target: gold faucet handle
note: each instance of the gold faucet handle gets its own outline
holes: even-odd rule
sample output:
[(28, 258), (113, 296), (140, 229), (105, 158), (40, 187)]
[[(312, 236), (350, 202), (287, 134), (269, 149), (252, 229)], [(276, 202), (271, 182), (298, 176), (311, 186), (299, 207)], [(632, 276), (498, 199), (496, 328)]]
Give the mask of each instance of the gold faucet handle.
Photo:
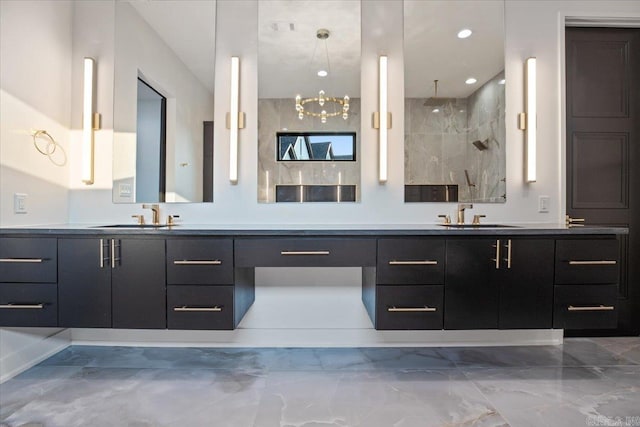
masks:
[(175, 219), (181, 217), (178, 215), (168, 215), (167, 218), (167, 226), (171, 226), (176, 225)]
[(443, 224), (447, 225), (451, 224), (451, 219), (449, 215), (438, 215), (438, 218), (443, 218), (444, 220)]
[(144, 215), (131, 215), (132, 218), (137, 218), (137, 224), (140, 225), (144, 225), (145, 223)]
[(472, 225), (480, 225), (480, 219), (486, 217), (486, 215), (474, 215), (472, 223)]

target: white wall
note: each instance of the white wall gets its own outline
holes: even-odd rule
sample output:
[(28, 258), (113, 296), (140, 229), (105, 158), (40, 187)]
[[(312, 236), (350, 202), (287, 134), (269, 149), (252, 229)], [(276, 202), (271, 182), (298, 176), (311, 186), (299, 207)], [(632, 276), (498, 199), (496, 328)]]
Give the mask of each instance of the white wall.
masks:
[[(60, 145), (62, 150), (57, 150), (53, 157), (56, 162), (64, 162), (63, 150), (70, 156), (69, 136), (71, 71), (70, 64), (72, 48), (72, 3), (67, 1), (48, 2), (28, 1), (1, 1), (0, 6), (0, 115), (2, 122), (0, 129), (0, 225), (17, 225), (51, 223), (65, 223), (68, 218), (68, 189), (69, 163), (61, 167), (54, 165), (50, 160), (35, 149), (31, 135), (32, 130), (46, 130)], [(13, 214), (13, 196), (15, 192), (27, 194), (27, 214)]]
[[(70, 1), (45, 2), (35, 1), (0, 1), (0, 225), (26, 225), (68, 222), (68, 185), (71, 149), (69, 145), (72, 37), (72, 25), (73, 9)], [(12, 375), (16, 374), (68, 344), (69, 339), (47, 339), (60, 331), (55, 328), (15, 328), (0, 330), (0, 382)], [(60, 144), (52, 158), (59, 163), (65, 159), (61, 152), (66, 152), (68, 163), (58, 167), (34, 148), (31, 130), (45, 130)], [(26, 214), (13, 214), (13, 196), (15, 192), (28, 194)]]

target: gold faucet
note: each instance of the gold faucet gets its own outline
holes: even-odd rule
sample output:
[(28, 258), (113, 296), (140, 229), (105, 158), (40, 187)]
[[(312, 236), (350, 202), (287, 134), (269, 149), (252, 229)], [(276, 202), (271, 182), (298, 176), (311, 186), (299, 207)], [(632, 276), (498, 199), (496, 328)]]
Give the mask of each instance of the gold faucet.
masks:
[(471, 209), (473, 208), (473, 204), (469, 203), (460, 203), (459, 205), (458, 203), (457, 216), (457, 224), (459, 225), (463, 225), (465, 224), (464, 213), (465, 209)]
[(144, 209), (151, 209), (153, 214), (152, 219), (152, 224), (155, 225), (160, 225), (160, 208), (158, 204), (150, 204), (152, 205), (147, 204), (143, 204), (142, 207)]

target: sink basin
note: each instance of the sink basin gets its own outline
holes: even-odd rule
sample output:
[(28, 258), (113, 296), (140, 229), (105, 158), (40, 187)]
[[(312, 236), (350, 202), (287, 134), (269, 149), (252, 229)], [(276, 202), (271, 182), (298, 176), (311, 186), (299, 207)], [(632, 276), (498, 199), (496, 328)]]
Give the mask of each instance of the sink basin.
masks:
[(142, 224), (142, 225), (138, 224), (111, 224), (113, 225), (108, 225), (94, 226), (90, 228), (119, 228), (138, 229), (142, 229), (146, 228), (153, 229), (169, 227), (166, 225)]
[(499, 224), (444, 224), (438, 224), (438, 225), (446, 227), (455, 228), (466, 228), (470, 229), (485, 228), (518, 228), (518, 226)]

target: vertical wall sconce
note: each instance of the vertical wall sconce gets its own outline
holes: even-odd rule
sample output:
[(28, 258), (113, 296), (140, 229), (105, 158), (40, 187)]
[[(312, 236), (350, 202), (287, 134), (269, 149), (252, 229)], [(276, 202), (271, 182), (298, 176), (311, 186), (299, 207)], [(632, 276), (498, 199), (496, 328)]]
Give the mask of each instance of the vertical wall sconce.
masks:
[(100, 129), (100, 114), (96, 113), (94, 109), (95, 104), (94, 95), (95, 61), (89, 57), (84, 57), (84, 64), (83, 98), (82, 157), (82, 181), (87, 185), (93, 184), (94, 180), (94, 131)]
[(391, 127), (391, 114), (388, 110), (388, 56), (379, 56), (379, 111), (373, 114), (373, 127), (379, 130), (379, 183), (385, 183), (388, 178), (388, 131)]
[(536, 182), (536, 167), (537, 135), (536, 130), (537, 126), (536, 71), (536, 57), (529, 57), (525, 63), (525, 72), (524, 76), (525, 80), (524, 96), (525, 100), (525, 112), (519, 114), (519, 129), (524, 130), (525, 134), (526, 155), (525, 160), (525, 178), (526, 182)]
[(230, 111), (227, 115), (226, 120), (227, 129), (230, 129), (230, 161), (229, 178), (231, 183), (236, 184), (238, 180), (238, 145), (239, 129), (244, 128), (244, 113), (239, 112), (239, 76), (240, 72), (239, 65), (239, 57), (231, 57)]

